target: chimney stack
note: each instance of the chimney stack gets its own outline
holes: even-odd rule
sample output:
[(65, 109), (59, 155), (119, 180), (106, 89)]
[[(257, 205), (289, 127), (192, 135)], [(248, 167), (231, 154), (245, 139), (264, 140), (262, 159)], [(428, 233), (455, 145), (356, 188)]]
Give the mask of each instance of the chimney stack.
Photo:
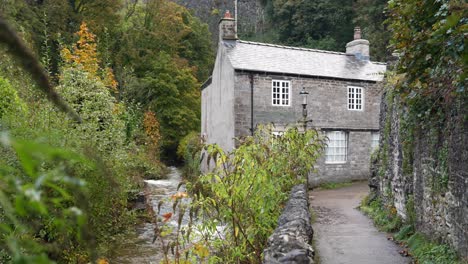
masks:
[(219, 37), (220, 41), (225, 40), (237, 40), (236, 23), (238, 23), (236, 21), (232, 16), (228, 9), (224, 15), (224, 17), (220, 20), (219, 25)]
[(361, 39), (361, 31), (360, 27), (355, 27), (354, 30), (354, 40), (346, 44), (346, 53), (349, 54), (354, 55), (357, 59), (362, 60), (368, 60), (370, 59), (369, 48), (369, 41), (364, 39)]

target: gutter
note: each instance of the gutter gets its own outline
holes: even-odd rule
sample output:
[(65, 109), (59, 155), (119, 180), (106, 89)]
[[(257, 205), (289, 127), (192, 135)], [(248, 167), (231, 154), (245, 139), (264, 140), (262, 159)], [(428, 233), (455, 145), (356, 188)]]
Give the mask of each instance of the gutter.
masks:
[[(307, 74), (283, 73), (285, 72), (262, 71), (258, 70), (242, 69), (234, 69), (236, 72), (247, 73), (264, 74), (262, 75), (277, 76), (275, 75), (284, 76), (296, 77), (301, 78), (299, 77), (314, 79), (324, 79), (335, 80), (346, 81), (359, 82), (374, 83), (378, 83), (383, 81), (383, 77), (382, 76), (382, 80), (359, 79), (351, 78), (346, 78), (334, 77), (317, 75)], [(377, 73), (373, 73), (373, 75), (381, 75), (383, 76), (383, 72), (375, 72)]]

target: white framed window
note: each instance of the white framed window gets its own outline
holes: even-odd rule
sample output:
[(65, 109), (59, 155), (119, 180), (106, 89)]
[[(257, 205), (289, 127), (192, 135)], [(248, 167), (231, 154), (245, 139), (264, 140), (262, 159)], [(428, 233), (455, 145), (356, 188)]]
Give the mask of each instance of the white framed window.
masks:
[(362, 111), (364, 108), (364, 94), (363, 89), (362, 87), (348, 86), (348, 110), (357, 110)]
[(348, 143), (348, 136), (346, 132), (342, 131), (330, 131), (326, 133), (328, 139), (326, 151), (326, 158), (325, 163), (346, 163), (347, 159)]
[(284, 135), (284, 131), (272, 131), (272, 135), (276, 137), (280, 137)]
[(372, 132), (371, 135), (371, 149), (372, 151), (378, 148), (379, 144), (379, 139), (380, 137), (379, 132)]
[(276, 80), (272, 80), (272, 105), (277, 106), (290, 106), (291, 96), (291, 88), (290, 81)]

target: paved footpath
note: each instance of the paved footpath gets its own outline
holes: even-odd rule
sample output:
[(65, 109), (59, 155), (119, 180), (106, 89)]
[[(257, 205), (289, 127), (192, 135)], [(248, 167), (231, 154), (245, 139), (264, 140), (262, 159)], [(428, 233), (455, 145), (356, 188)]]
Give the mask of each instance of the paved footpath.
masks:
[(355, 183), (351, 186), (332, 190), (315, 190), (310, 193), (311, 206), (316, 217), (315, 221), (313, 225), (314, 233), (315, 250), (320, 264), (406, 264), (411, 263), (411, 258), (402, 257), (398, 252), (402, 249), (391, 241), (387, 240), (387, 235), (377, 230), (369, 218), (356, 209), (363, 197), (367, 195), (369, 190), (366, 182)]

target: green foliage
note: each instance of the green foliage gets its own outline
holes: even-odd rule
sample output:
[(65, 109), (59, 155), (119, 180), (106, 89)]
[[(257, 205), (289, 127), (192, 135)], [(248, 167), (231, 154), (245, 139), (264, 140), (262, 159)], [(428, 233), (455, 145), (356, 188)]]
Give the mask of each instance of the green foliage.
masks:
[(79, 114), (83, 121), (82, 124), (70, 124), (74, 129), (75, 136), (80, 138), (84, 141), (92, 142), (101, 151), (109, 151), (123, 146), (125, 141), (124, 127), (124, 123), (122, 119), (119, 115), (122, 110), (122, 106), (115, 103), (115, 99), (111, 95), (108, 89), (100, 82), (94, 78), (88, 73), (76, 68), (64, 68), (61, 78), (60, 83), (57, 89), (64, 97), (67, 103)]
[(393, 206), (387, 206), (378, 198), (370, 202), (366, 199), (366, 203), (361, 203), (360, 208), (364, 213), (374, 220), (375, 225), (381, 230), (387, 232), (395, 232), (400, 228), (402, 224), (402, 220), (397, 214), (396, 208)]
[(467, 10), (465, 1), (427, 1), (423, 2), (413, 1), (394, 0), (389, 2), (389, 28), (393, 34), (392, 47), (400, 52), (400, 58), (397, 68), (399, 79), (395, 88), (401, 96), (403, 103), (407, 106), (410, 113), (420, 120), (429, 120), (439, 111), (446, 111), (447, 107), (457, 97), (466, 97), (465, 88), (467, 73), (466, 69), (467, 53), (465, 47), (467, 28)]
[(409, 249), (412, 256), (417, 259), (418, 263), (425, 264), (430, 264), (434, 263), (441, 264), (455, 264), (460, 263), (454, 250), (446, 245), (434, 243), (432, 242), (420, 233), (416, 233), (412, 235), (407, 239), (403, 241), (407, 243)]
[(6, 113), (11, 112), (16, 113), (14, 114), (20, 115), (26, 111), (26, 107), (24, 103), (19, 98), (17, 93), (9, 83), (9, 82), (1, 77), (0, 78), (0, 119)]
[[(208, 240), (213, 262), (220, 263), (262, 263), (261, 253), (265, 246), (268, 237), (277, 225), (277, 220), (282, 210), (282, 206), (288, 197), (288, 193), (292, 186), (300, 182), (305, 182), (309, 172), (313, 170), (316, 159), (320, 156), (323, 149), (323, 139), (317, 131), (309, 130), (304, 134), (299, 133), (296, 128), (290, 129), (280, 137), (273, 136), (268, 128), (259, 128), (254, 135), (241, 140), (239, 147), (228, 154), (216, 145), (209, 145), (206, 149), (208, 156), (207, 163), (213, 162), (217, 165), (212, 172), (202, 176), (190, 188), (195, 195), (192, 203), (202, 217), (200, 229), (202, 237), (198, 243), (204, 243)], [(216, 225), (226, 225), (222, 237), (216, 230)]]
[[(161, 146), (163, 151), (163, 157), (167, 159), (175, 159), (178, 142), (191, 131), (197, 131), (200, 125), (200, 94), (199, 89), (200, 83), (208, 77), (213, 63), (213, 54), (210, 42), (210, 35), (206, 25), (190, 14), (188, 10), (172, 2), (164, 0), (153, 0), (128, 7), (128, 11), (132, 10), (122, 25), (121, 33), (123, 41), (121, 50), (116, 57), (119, 63), (127, 66), (125, 75), (117, 73), (116, 75), (121, 83), (126, 84), (122, 92), (127, 100), (141, 103), (143, 107), (155, 112), (160, 123), (160, 130), (162, 138)], [(123, 74), (125, 69), (118, 69)]]
[(351, 22), (353, 17), (352, 1), (344, 0), (340, 0), (326, 1), (322, 0), (318, 1), (298, 1), (276, 0), (268, 0), (264, 2), (265, 9), (272, 29), (278, 32), (278, 41), (284, 44), (339, 51), (344, 51), (346, 43), (352, 40), (353, 26)]
[(370, 41), (370, 53), (373, 59), (377, 61), (387, 61), (392, 52), (388, 48), (391, 35), (385, 22), (387, 18), (387, 12), (385, 11), (388, 0), (358, 0), (353, 3), (353, 8), (355, 13), (353, 21), (356, 26), (360, 26), (362, 31), (362, 37)]
[(406, 211), (406, 218), (407, 216), (406, 222), (411, 225), (414, 225), (416, 222), (416, 214), (414, 201), (414, 197), (413, 195), (409, 195), (409, 197), (408, 197), (405, 205)]
[[(89, 161), (71, 152), (30, 141), (14, 140), (3, 132), (0, 149), (10, 151), (18, 157), (17, 164), (8, 164), (3, 158), (0, 162), (0, 217), (2, 221), (0, 225), (0, 262), (23, 263), (52, 263), (50, 258), (67, 255), (66, 250), (76, 242), (86, 239), (90, 242), (89, 235), (84, 228), (86, 227), (88, 210), (83, 186), (85, 182), (75, 176), (73, 168), (79, 165), (91, 168), (95, 166)], [(92, 249), (92, 244), (84, 245), (81, 249)]]
[(192, 180), (201, 174), (200, 168), (201, 158), (201, 154), (203, 147), (203, 143), (199, 133), (194, 131), (192, 131), (180, 141), (177, 151), (178, 157), (184, 161), (184, 165), (182, 169), (185, 178)]
[(135, 87), (132, 87), (131, 96), (154, 112), (155, 112), (161, 125), (160, 129), (163, 140), (162, 147), (166, 152), (166, 156), (175, 154), (179, 140), (191, 131), (197, 130), (200, 124), (200, 94), (197, 81), (189, 69), (178, 67), (176, 63), (168, 54), (161, 52), (155, 62), (151, 63), (151, 67), (145, 74), (145, 75)]
[[(58, 82), (63, 60), (60, 52), (65, 47), (69, 47), (80, 38), (75, 33), (83, 22), (87, 23), (91, 31), (96, 33), (97, 53), (92, 55), (95, 62), (92, 67), (100, 66), (99, 75), (106, 85), (113, 87), (117, 85), (116, 96), (131, 103), (140, 103), (143, 109), (150, 109), (161, 119), (162, 148), (167, 159), (174, 159), (178, 141), (189, 132), (198, 129), (200, 121), (199, 84), (209, 76), (212, 67), (214, 55), (207, 26), (183, 7), (167, 0), (136, 1), (104, 0), (69, 1), (53, 0), (35, 2), (27, 1), (8, 1), (0, 3), (0, 10), (4, 11), (6, 20), (13, 24), (15, 28), (24, 33), (20, 36), (41, 56), (53, 81)], [(20, 95), (25, 94), (28, 102), (37, 100), (29, 91), (21, 91), (30, 85), (12, 83), (16, 87), (20, 87)], [(19, 76), (9, 68), (0, 63), (1, 74), (11, 79)], [(114, 81), (112, 74), (116, 77), (118, 83)], [(6, 67), (8, 74), (3, 74)], [(23, 82), (23, 77), (17, 82)], [(165, 111), (165, 106), (171, 106)]]
[(406, 205), (407, 209), (407, 221), (405, 225), (403, 225), (402, 221), (396, 214), (396, 210), (392, 207), (386, 206), (378, 199), (369, 203), (367, 196), (361, 203), (360, 209), (372, 219), (379, 229), (388, 232), (395, 232), (394, 239), (406, 245), (409, 249), (409, 253), (417, 263), (426, 264), (440, 263), (443, 264), (455, 264), (460, 263), (454, 250), (448, 246), (443, 244), (439, 244), (429, 240), (421, 233), (415, 232), (414, 223), (415, 220), (414, 209), (410, 209), (414, 206), (413, 196), (409, 198)]

